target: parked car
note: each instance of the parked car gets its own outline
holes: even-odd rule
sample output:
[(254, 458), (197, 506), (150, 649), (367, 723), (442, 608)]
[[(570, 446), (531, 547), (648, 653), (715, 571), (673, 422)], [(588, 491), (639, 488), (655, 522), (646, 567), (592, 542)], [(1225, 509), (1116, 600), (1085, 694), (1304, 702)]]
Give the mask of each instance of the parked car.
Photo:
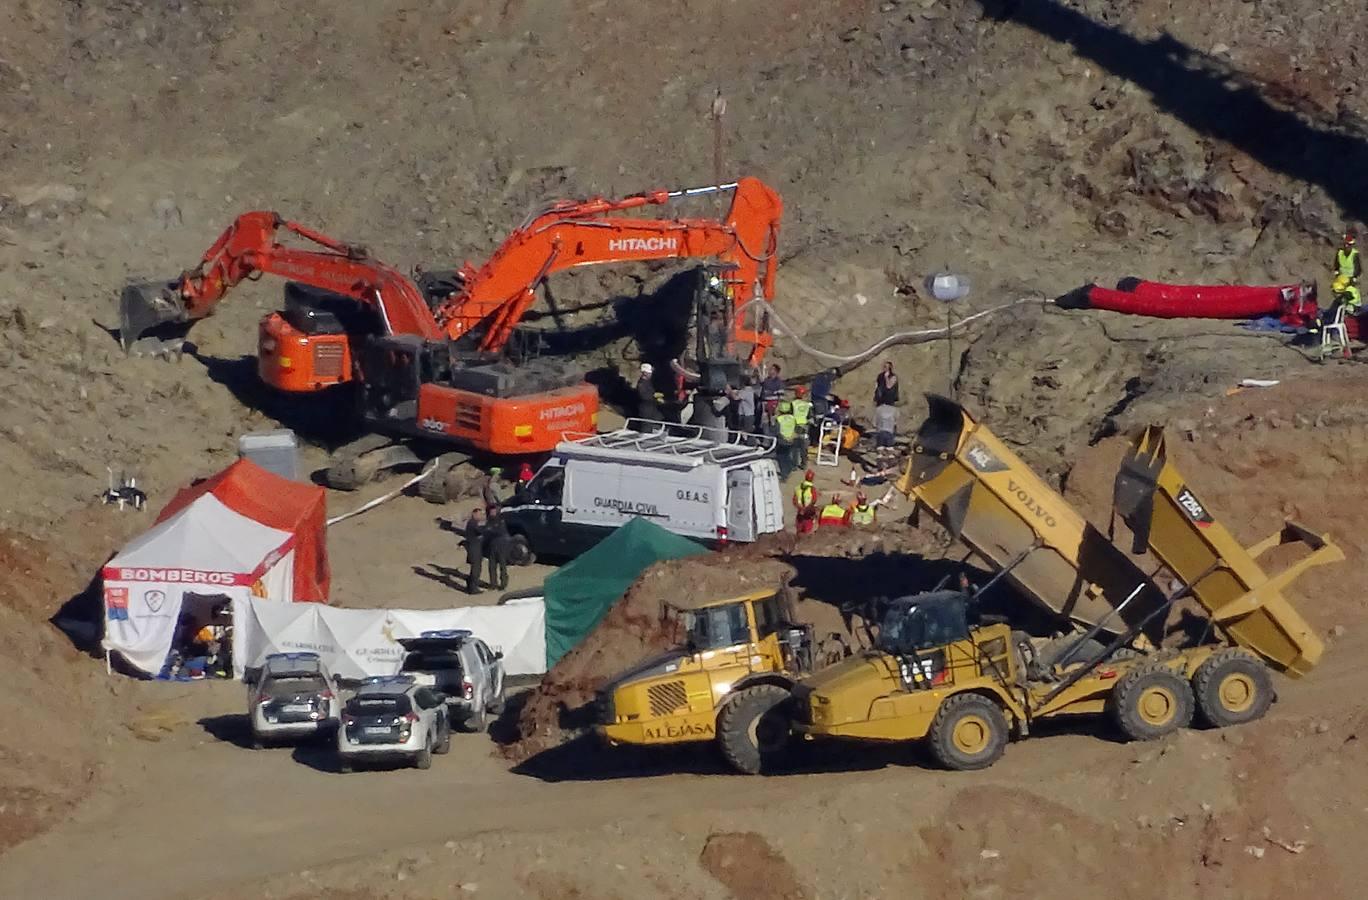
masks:
[(505, 698), (502, 653), (491, 650), (485, 642), (464, 629), (422, 632), (418, 638), (402, 638), (398, 641), (407, 652), (401, 664), (400, 673), (414, 676), (419, 683), (429, 685), (447, 696), (450, 719), (472, 732), (485, 731), (491, 716), (502, 714)]
[(357, 761), (375, 761), (406, 759), (419, 769), (430, 769), (432, 754), (445, 754), (450, 749), (451, 729), (444, 695), (429, 685), (420, 684), (411, 676), (401, 675), (366, 679), (344, 706), (337, 734), (337, 743), (341, 772), (350, 772)]
[(737, 542), (747, 542), (784, 529), (784, 499), (774, 455), (775, 439), (729, 431), (630, 419), (624, 429), (562, 442), (532, 480), (501, 505), (501, 513), (513, 540), (512, 563), (525, 564), (540, 558), (568, 559), (580, 555), (636, 516), (648, 518), (663, 528), (714, 547)]
[(251, 726), (253, 747), (259, 749), (269, 742), (286, 738), (304, 738), (331, 731), (337, 727), (340, 711), (340, 704), (329, 675), (318, 654), (306, 652), (270, 654), (266, 657), (260, 671), (248, 686), (248, 715)]

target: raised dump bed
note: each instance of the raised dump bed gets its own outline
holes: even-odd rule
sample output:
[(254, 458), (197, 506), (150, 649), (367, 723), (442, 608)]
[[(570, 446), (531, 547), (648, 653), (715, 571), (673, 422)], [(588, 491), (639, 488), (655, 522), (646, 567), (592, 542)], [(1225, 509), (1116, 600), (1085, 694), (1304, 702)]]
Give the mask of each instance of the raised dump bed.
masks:
[[(912, 460), (897, 486), (986, 562), (1044, 609), (1082, 625), (1116, 634), (1137, 633), (1158, 645), (1170, 599), (1143, 569), (1034, 474), (1009, 448), (954, 401), (930, 395), (930, 414), (917, 433)], [(1259, 655), (1273, 667), (1294, 676), (1305, 674), (1318, 660), (1324, 647), (1280, 591), (1309, 567), (1343, 559), (1342, 553), (1328, 538), (1289, 522), (1276, 534), (1246, 550), (1209, 513), (1166, 460), (1161, 431), (1152, 428), (1137, 438), (1117, 479), (1116, 506), (1137, 538), (1136, 552), (1149, 550), (1179, 579), (1231, 641)], [(1271, 579), (1254, 559), (1274, 546), (1291, 542), (1305, 543), (1313, 552)]]
[[(1233, 642), (1257, 654), (1272, 666), (1294, 676), (1304, 675), (1318, 663), (1324, 648), (1321, 640), (1281, 592), (1310, 567), (1344, 560), (1343, 552), (1325, 536), (1288, 520), (1279, 531), (1248, 548), (1243, 547), (1213, 515), (1167, 458), (1163, 430), (1152, 425), (1135, 438), (1116, 478), (1114, 504), (1135, 537), (1134, 552), (1150, 551), (1182, 581), (1214, 622)], [(1255, 560), (1274, 547), (1294, 543), (1305, 545), (1311, 552), (1270, 578)]]

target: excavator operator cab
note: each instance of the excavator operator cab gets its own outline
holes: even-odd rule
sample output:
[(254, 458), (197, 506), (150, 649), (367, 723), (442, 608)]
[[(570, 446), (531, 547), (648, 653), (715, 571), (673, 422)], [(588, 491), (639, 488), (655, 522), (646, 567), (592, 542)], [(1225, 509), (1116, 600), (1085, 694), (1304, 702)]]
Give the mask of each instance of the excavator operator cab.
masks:
[(415, 335), (376, 336), (367, 341), (363, 352), (364, 392), (364, 417), (373, 424), (393, 420), (413, 420), (416, 416), (419, 391), (421, 384), (440, 381), (449, 376), (449, 357), (444, 343), (426, 341)]

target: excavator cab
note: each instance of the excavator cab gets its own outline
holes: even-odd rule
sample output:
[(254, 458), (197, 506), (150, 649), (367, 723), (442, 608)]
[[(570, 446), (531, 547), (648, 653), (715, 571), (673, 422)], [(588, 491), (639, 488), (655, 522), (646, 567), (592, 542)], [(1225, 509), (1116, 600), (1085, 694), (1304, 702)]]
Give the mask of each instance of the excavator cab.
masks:
[(435, 371), (433, 343), (414, 335), (376, 336), (367, 341), (362, 354), (362, 368), (365, 375), (363, 392), (363, 416), (372, 425), (410, 421), (416, 416), (420, 385), (434, 380)]

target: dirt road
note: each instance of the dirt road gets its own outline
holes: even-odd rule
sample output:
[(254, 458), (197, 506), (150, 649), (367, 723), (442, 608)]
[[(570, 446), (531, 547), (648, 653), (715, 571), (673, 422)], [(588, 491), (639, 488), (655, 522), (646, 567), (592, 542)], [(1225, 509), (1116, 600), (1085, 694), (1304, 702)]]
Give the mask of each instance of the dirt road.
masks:
[[(1186, 732), (1154, 745), (1121, 745), (1077, 729), (1016, 744), (990, 772), (953, 774), (915, 767), (915, 755), (875, 753), (842, 757), (854, 770), (751, 779), (718, 772), (709, 754), (675, 754), (639, 775), (605, 764), (570, 772), (547, 767), (535, 775), (509, 772), (483, 735), (461, 735), (430, 770), (369, 771), (344, 776), (333, 771), (328, 752), (314, 748), (253, 751), (238, 744), (240, 687), (228, 684), (150, 685), (174, 709), (205, 714), (204, 725), (188, 722), (157, 743), (138, 742), (130, 754), (109, 760), (123, 775), (120, 793), (84, 803), (75, 817), (0, 858), (0, 897), (87, 898), (95, 884), (107, 900), (241, 896), (353, 896), (451, 896), (434, 888), (477, 884), (480, 896), (638, 896), (664, 879), (673, 885), (666, 896), (727, 896), (696, 860), (711, 833), (761, 831), (814, 896), (876, 896), (884, 869), (936, 861), (945, 874), (920, 873), (904, 895), (932, 897), (936, 878), (956, 879), (957, 866), (986, 867), (975, 878), (998, 886), (975, 896), (1009, 897), (1052, 876), (1042, 872), (1017, 885), (988, 876), (1009, 862), (1014, 849), (990, 826), (972, 836), (951, 825), (949, 838), (978, 842), (977, 858), (958, 861), (941, 830), (988, 796), (1010, 799), (990, 812), (998, 826), (1016, 819), (1046, 830), (1062, 821), (1083, 860), (1082, 883), (1145, 858), (1159, 838), (1179, 858), (1203, 829), (1219, 832), (1209, 865), (1292, 875), (1331, 887), (1352, 872), (1368, 874), (1368, 861), (1331, 839), (1327, 815), (1364, 823), (1368, 809), (1351, 797), (1367, 783), (1359, 741), (1336, 725), (1321, 732), (1322, 717), (1333, 715), (1368, 643), (1367, 634), (1331, 647), (1325, 665), (1305, 684), (1279, 683), (1283, 699), (1266, 721), (1230, 732)], [(1297, 778), (1338, 778), (1355, 773), (1342, 787), (1343, 810), (1307, 809), (1294, 790)], [(1116, 897), (1145, 897), (1173, 880), (1158, 871), (1118, 877)], [(1343, 765), (1316, 775), (1303, 770), (1324, 752), (1350, 754)], [(1264, 826), (1275, 840), (1306, 841), (1304, 852), (1290, 853), (1267, 841)]]

